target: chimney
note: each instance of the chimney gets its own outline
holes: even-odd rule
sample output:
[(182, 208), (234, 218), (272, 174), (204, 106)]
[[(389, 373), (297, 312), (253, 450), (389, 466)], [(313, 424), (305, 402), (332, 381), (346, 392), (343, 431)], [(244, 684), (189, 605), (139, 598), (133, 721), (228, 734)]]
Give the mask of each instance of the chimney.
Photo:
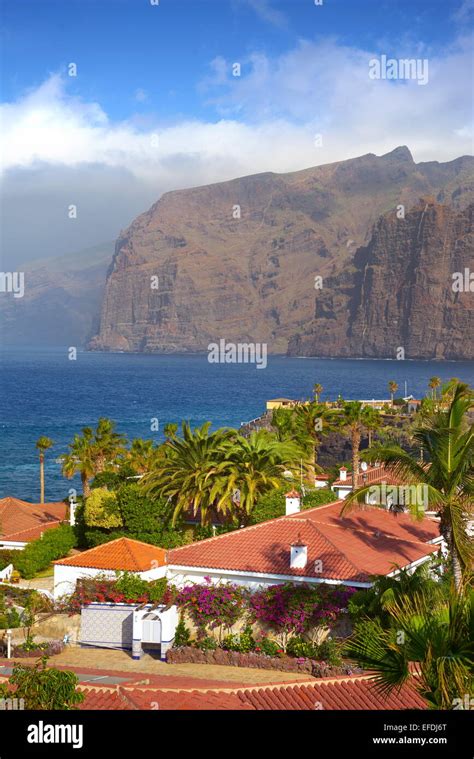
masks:
[(298, 538), (296, 542), (292, 543), (290, 547), (290, 569), (301, 569), (306, 567), (307, 561), (307, 556), (308, 548), (306, 544), (302, 541), (300, 533), (298, 534)]
[(339, 476), (341, 481), (346, 481), (347, 479), (347, 470), (344, 466), (340, 468), (339, 472)]
[(286, 510), (285, 511), (286, 516), (300, 512), (301, 499), (300, 495), (296, 490), (292, 490), (285, 495)]
[(75, 517), (75, 513), (77, 505), (75, 501), (73, 496), (72, 495), (70, 499), (69, 518), (69, 523), (71, 527), (75, 526), (76, 522)]

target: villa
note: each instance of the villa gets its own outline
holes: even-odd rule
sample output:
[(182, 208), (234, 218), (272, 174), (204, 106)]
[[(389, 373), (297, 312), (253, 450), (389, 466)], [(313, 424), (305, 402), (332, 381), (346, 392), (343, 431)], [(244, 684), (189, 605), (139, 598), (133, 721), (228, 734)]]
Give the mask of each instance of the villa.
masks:
[(168, 551), (167, 556), (167, 576), (172, 583), (181, 586), (202, 581), (207, 576), (214, 582), (231, 582), (255, 589), (267, 585), (290, 582), (343, 584), (361, 588), (371, 586), (375, 575), (396, 576), (401, 569), (412, 570), (438, 552), (442, 544), (437, 522), (428, 518), (416, 523), (409, 514), (401, 513), (395, 514), (384, 509), (369, 506), (363, 510), (355, 510), (346, 516), (341, 516), (342, 500), (327, 505), (301, 511), (300, 496), (295, 490), (286, 495), (286, 512), (284, 516)]
[(55, 502), (43, 504), (34, 504), (12, 497), (6, 497), (0, 500), (0, 549), (23, 550), (28, 543), (41, 537), (46, 530), (56, 528), (68, 518), (68, 506), (63, 502)]

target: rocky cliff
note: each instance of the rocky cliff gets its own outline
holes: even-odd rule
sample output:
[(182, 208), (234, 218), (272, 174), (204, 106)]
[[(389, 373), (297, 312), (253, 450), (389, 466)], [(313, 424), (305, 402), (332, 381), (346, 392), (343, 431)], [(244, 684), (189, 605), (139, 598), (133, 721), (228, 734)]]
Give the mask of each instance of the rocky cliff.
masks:
[[(466, 156), (445, 164), (434, 162), (416, 164), (407, 148), (401, 147), (381, 157), (371, 155), (283, 175), (267, 173), (203, 187), (166, 193), (150, 210), (137, 218), (119, 237), (108, 274), (99, 330), (90, 345), (91, 349), (137, 351), (197, 351), (222, 338), (232, 342), (267, 342), (269, 352), (285, 353), (290, 345), (290, 352), (311, 355), (319, 348), (313, 329), (323, 315), (317, 309), (324, 308), (332, 330), (328, 355), (347, 355), (347, 325), (339, 314), (353, 295), (352, 265), (356, 249), (369, 245), (371, 230), (379, 217), (401, 204), (409, 209), (425, 194), (456, 209), (463, 209), (474, 196), (473, 159)], [(319, 306), (321, 294), (327, 295), (326, 281), (343, 273), (332, 295), (332, 303)], [(366, 345), (376, 355), (387, 355), (383, 338)]]
[[(470, 359), (474, 357), (474, 292), (466, 289), (465, 270), (473, 267), (474, 237), (474, 203), (459, 212), (449, 206), (438, 204), (432, 198), (421, 200), (401, 219), (393, 211), (381, 217), (375, 225), (369, 245), (357, 249), (353, 262), (339, 275), (329, 279), (316, 300), (314, 317), (301, 334), (293, 336), (289, 345), (289, 355), (378, 357), (438, 359)], [(462, 278), (461, 288), (456, 287), (452, 275), (457, 272)]]

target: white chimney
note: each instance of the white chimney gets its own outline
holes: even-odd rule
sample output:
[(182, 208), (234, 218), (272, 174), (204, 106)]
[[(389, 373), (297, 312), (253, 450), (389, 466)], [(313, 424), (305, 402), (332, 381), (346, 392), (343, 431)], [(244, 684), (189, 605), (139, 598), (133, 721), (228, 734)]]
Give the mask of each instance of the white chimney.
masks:
[(306, 567), (307, 561), (307, 556), (308, 548), (306, 544), (302, 541), (299, 534), (297, 541), (291, 544), (290, 549), (290, 569), (301, 569)]
[(71, 527), (75, 526), (76, 522), (75, 515), (77, 504), (71, 496), (70, 502), (69, 515), (69, 523)]
[(339, 471), (340, 480), (342, 481), (346, 481), (347, 479), (347, 470), (345, 467), (341, 467)]
[(300, 512), (301, 502), (301, 498), (299, 493), (295, 490), (289, 492), (285, 495), (286, 511), (285, 510), (286, 516)]

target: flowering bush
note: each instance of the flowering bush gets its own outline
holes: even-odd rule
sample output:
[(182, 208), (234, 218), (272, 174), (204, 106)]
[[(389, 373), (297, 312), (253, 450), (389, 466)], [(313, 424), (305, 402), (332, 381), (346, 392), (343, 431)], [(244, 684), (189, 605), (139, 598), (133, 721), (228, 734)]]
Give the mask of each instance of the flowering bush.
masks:
[(256, 653), (261, 653), (267, 656), (283, 656), (284, 650), (277, 641), (273, 640), (266, 636), (261, 636), (256, 642), (255, 649), (254, 649)]
[(167, 604), (173, 602), (173, 590), (167, 586), (166, 577), (154, 581), (148, 582), (136, 575), (124, 571), (116, 581), (99, 577), (89, 579), (85, 578), (78, 581), (75, 591), (65, 603), (70, 613), (80, 613), (82, 607), (94, 602), (131, 603), (162, 603)]
[(247, 653), (254, 650), (256, 645), (253, 635), (251, 626), (246, 626), (244, 630), (239, 635), (231, 634), (226, 636), (223, 641), (222, 646), (223, 649), (231, 651), (237, 651), (243, 653)]
[(218, 627), (229, 628), (241, 618), (247, 607), (248, 591), (238, 586), (230, 585), (213, 585), (208, 577), (204, 584), (197, 584), (184, 587), (177, 595), (176, 600), (178, 607), (187, 612), (198, 630), (198, 637), (204, 637), (207, 631)]
[(257, 592), (251, 596), (250, 605), (253, 619), (264, 624), (277, 633), (301, 635), (314, 626), (335, 622), (342, 609), (346, 607), (348, 600), (354, 591), (350, 588), (339, 588), (321, 584), (316, 587), (305, 584), (297, 586), (291, 583), (280, 585), (274, 585)]

